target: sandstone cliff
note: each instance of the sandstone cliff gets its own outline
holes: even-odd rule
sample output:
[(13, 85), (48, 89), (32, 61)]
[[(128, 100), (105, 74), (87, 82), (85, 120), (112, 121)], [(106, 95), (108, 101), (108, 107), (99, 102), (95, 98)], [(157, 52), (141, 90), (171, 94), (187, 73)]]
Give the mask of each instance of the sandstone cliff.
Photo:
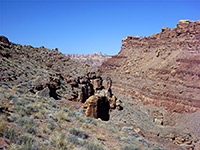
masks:
[(200, 88), (199, 90), (200, 68), (199, 66), (200, 62), (200, 21), (192, 21), (180, 20), (174, 29), (167, 28), (162, 28), (162, 32), (148, 37), (140, 37), (128, 36), (122, 40), (122, 48), (118, 55), (114, 56), (103, 64), (101, 68), (107, 72), (113, 71), (117, 74), (120, 74), (120, 80), (130, 80), (133, 84), (131, 86), (135, 93), (132, 95), (137, 96), (141, 94), (143, 98), (143, 102), (147, 104), (151, 103), (158, 106), (162, 106), (170, 111), (179, 112), (194, 112), (200, 108)]
[[(161, 32), (147, 37), (142, 37), (128, 36), (122, 40), (122, 44), (121, 51), (116, 55), (104, 62), (100, 68), (105, 72), (105, 75), (111, 75), (113, 82), (113, 93), (122, 99), (123, 99), (124, 108), (127, 108), (121, 113), (115, 112), (111, 114), (111, 120), (120, 122), (124, 122), (138, 126), (146, 137), (150, 137), (162, 139), (168, 139), (174, 143), (184, 148), (198, 150), (200, 147), (200, 132), (199, 128), (200, 104), (200, 45), (200, 21), (194, 21), (180, 20), (176, 27), (172, 29), (163, 27)], [(170, 148), (168, 143), (168, 149), (178, 149), (176, 148)], [(163, 145), (166, 141), (162, 141)]]

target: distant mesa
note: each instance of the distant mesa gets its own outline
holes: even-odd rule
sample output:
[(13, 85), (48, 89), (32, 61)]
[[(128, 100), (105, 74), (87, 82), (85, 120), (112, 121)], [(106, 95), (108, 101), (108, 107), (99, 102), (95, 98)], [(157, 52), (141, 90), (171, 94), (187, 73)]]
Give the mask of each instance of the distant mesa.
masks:
[(112, 57), (111, 56), (106, 54), (102, 54), (102, 52), (99, 53), (99, 54), (96, 52), (92, 54), (83, 55), (85, 54), (66, 54), (66, 56), (70, 57), (70, 58), (83, 64), (85, 64), (95, 67), (101, 66), (103, 62), (104, 62), (108, 59)]
[(99, 54), (96, 52), (92, 54), (83, 55), (85, 54), (66, 54), (68, 57), (73, 58), (84, 58), (97, 57), (109, 57), (110, 55), (105, 54), (103, 55), (101, 51)]

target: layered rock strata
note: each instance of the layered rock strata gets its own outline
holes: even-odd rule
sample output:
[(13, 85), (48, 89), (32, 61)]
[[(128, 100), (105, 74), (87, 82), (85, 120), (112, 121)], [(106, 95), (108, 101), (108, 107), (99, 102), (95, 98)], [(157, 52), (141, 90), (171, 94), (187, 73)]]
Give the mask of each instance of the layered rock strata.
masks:
[[(199, 68), (200, 60), (200, 21), (194, 21), (180, 20), (174, 29), (167, 28), (162, 28), (162, 32), (148, 37), (140, 37), (128, 36), (122, 40), (122, 48), (118, 55), (112, 56), (112, 58), (102, 64), (101, 69), (108, 73), (110, 72), (114, 72), (114, 77), (117, 83), (121, 82), (124, 86), (130, 86), (133, 97), (140, 97), (144, 104), (152, 104), (160, 107), (161, 106), (172, 112), (194, 112), (200, 109), (200, 87), (199, 89), (200, 81), (200, 66)], [(118, 84), (114, 84), (116, 87)]]

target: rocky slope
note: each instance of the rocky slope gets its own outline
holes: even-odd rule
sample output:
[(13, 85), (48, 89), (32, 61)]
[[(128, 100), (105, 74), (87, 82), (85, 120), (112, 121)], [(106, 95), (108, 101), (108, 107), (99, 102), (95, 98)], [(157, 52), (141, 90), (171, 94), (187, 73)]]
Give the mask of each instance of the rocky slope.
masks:
[(80, 62), (80, 63), (89, 65), (94, 67), (98, 67), (102, 65), (102, 63), (106, 61), (108, 59), (112, 57), (108, 55), (105, 55), (107, 54), (102, 55), (101, 51), (100, 54), (97, 53), (85, 55), (81, 54), (82, 55), (74, 54), (67, 54), (67, 56), (76, 61)]
[(111, 89), (112, 83), (110, 77), (102, 77), (100, 70), (79, 63), (72, 60), (59, 52), (57, 48), (52, 50), (48, 49), (43, 46), (39, 48), (35, 48), (29, 45), (24, 46), (10, 42), (6, 37), (0, 36), (0, 113), (0, 149), (28, 149), (32, 150), (41, 149), (84, 149), (89, 150), (93, 149), (97, 150), (110, 149), (121, 149), (123, 150), (133, 148), (151, 149), (160, 148), (155, 144), (150, 142), (134, 130), (134, 127), (130, 127), (123, 123), (113, 123), (110, 119), (110, 113), (113, 111), (117, 112), (122, 110), (121, 101), (114, 96)]
[[(118, 118), (119, 122), (124, 122), (140, 126), (146, 136), (169, 139), (174, 143), (186, 149), (200, 149), (199, 141), (200, 134), (199, 130), (200, 102), (200, 70), (200, 21), (194, 21), (180, 20), (174, 29), (167, 28), (162, 28), (162, 32), (148, 37), (140, 37), (128, 36), (122, 40), (122, 44), (121, 51), (103, 64), (100, 68), (104, 71), (106, 75), (110, 75), (113, 81), (113, 92), (126, 101), (122, 102), (129, 111), (124, 110), (124, 113), (113, 113), (111, 118)], [(143, 120), (139, 119), (138, 115), (143, 116)], [(159, 126), (154, 125), (159, 123)]]

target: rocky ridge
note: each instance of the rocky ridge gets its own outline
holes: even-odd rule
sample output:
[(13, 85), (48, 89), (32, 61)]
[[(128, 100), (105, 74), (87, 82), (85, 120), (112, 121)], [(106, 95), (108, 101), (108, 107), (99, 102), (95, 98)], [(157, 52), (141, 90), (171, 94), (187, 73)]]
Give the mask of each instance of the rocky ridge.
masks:
[[(60, 53), (57, 49), (52, 50), (45, 48), (42, 46), (39, 48), (34, 48), (31, 46), (23, 46), (18, 44), (10, 43), (6, 37), (1, 38), (2, 41), (0, 46), (1, 52), (0, 51), (1, 59), (1, 75), (0, 79), (1, 83), (5, 82), (10, 86), (15, 89), (19, 89), (23, 93), (30, 92), (36, 94), (40, 96), (51, 97), (57, 100), (65, 99), (73, 101), (78, 101), (84, 103), (90, 96), (94, 95), (98, 95), (100, 99), (103, 97), (110, 99), (113, 97), (113, 100), (109, 100), (109, 102), (115, 103), (116, 99), (112, 93), (111, 88), (112, 82), (110, 78), (102, 79), (100, 70), (90, 67), (86, 65), (82, 65), (74, 61)], [(107, 115), (109, 115), (109, 111), (110, 107), (108, 107)], [(101, 110), (97, 113), (101, 114)]]
[[(103, 63), (100, 68), (104, 71), (106, 75), (110, 75), (113, 81), (113, 93), (122, 99), (124, 107), (128, 108), (121, 113), (115, 112), (111, 114), (111, 120), (118, 120), (118, 122), (125, 122), (129, 124), (133, 124), (138, 125), (143, 133), (147, 137), (161, 138), (168, 139), (174, 143), (186, 149), (200, 149), (199, 138), (199, 123), (198, 119), (200, 107), (200, 93), (199, 84), (200, 78), (199, 73), (200, 51), (200, 21), (196, 21), (180, 20), (175, 28), (162, 28), (162, 32), (146, 37), (142, 37), (128, 36), (122, 40), (122, 44), (121, 51), (110, 59)], [(139, 116), (143, 116), (142, 120), (137, 117)]]

